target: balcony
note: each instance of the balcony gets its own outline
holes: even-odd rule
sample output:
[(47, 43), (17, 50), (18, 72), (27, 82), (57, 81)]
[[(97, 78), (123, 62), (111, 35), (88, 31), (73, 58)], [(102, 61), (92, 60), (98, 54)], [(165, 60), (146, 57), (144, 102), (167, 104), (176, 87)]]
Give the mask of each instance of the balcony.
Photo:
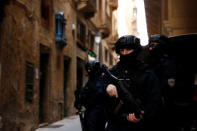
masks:
[(114, 10), (118, 8), (118, 0), (109, 0), (109, 7), (113, 10)]
[(99, 32), (102, 34), (102, 38), (104, 38), (108, 37), (111, 31), (111, 21), (110, 17), (106, 14), (104, 18), (102, 20), (101, 25), (97, 28), (99, 28)]
[(96, 11), (96, 0), (78, 0), (77, 3), (77, 10), (83, 14), (85, 14), (83, 15), (87, 18), (89, 18), (93, 17)]

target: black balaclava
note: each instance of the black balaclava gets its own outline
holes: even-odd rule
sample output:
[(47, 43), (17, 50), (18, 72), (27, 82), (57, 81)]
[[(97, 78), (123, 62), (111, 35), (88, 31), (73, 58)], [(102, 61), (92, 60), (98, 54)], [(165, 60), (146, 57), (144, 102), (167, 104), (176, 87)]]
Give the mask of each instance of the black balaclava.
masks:
[(137, 54), (135, 53), (135, 49), (134, 52), (131, 53), (126, 55), (121, 55), (120, 53), (120, 62), (125, 64), (130, 65), (134, 64), (136, 62)]
[[(132, 35), (128, 35), (120, 37), (116, 43), (115, 42), (116, 53), (120, 55), (120, 62), (126, 65), (127, 67), (127, 65), (130, 66), (135, 65), (136, 61), (138, 55), (141, 50), (140, 39)], [(131, 53), (127, 55), (121, 55), (120, 53), (120, 49), (131, 49), (135, 50)]]
[[(100, 62), (99, 62), (95, 60), (91, 60), (87, 62), (85, 66), (85, 68), (88, 74), (90, 80), (91, 79), (95, 79), (101, 76), (102, 72), (102, 70)], [(90, 72), (88, 72), (88, 69), (90, 69)]]
[[(163, 55), (167, 53), (167, 45), (169, 42), (168, 37), (165, 36), (160, 34), (154, 34), (156, 35), (152, 35), (149, 40), (149, 48), (151, 45), (152, 47), (153, 49), (150, 51), (149, 52), (151, 57), (155, 58), (156, 59), (160, 59)], [(151, 42), (155, 42), (159, 43), (157, 45), (153, 45), (153, 47), (151, 44)]]

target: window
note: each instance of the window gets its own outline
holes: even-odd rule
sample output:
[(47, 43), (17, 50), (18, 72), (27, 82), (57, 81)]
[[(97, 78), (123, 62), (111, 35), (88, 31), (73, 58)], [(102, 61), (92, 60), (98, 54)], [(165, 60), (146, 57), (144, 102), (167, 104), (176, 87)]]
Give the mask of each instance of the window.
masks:
[(88, 49), (89, 47), (92, 51), (93, 50), (94, 44), (94, 35), (90, 32), (92, 31), (88, 31)]
[(49, 4), (50, 6), (49, 2), (51, 1), (45, 0), (41, 0), (41, 13), (42, 23), (48, 30), (50, 26), (49, 24), (50, 20), (50, 8)]
[(137, 17), (137, 8), (135, 8), (137, 7), (133, 8), (133, 17)]
[(55, 15), (56, 28), (55, 39), (57, 44), (61, 47), (65, 46), (67, 44), (66, 41), (65, 31), (66, 19), (64, 17), (64, 13), (62, 12), (60, 12)]
[(79, 20), (77, 20), (77, 39), (84, 44), (85, 44), (86, 40), (85, 37), (86, 39), (86, 29), (84, 24)]
[(33, 102), (34, 90), (34, 64), (30, 62), (26, 62), (26, 70), (25, 85), (25, 103), (30, 104), (34, 103)]

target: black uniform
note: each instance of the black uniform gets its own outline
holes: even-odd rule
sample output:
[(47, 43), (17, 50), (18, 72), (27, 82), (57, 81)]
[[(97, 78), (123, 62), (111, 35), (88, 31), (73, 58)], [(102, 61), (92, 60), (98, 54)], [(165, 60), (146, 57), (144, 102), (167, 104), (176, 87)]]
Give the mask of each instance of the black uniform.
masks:
[(129, 35), (128, 36), (124, 36), (119, 39), (116, 44), (116, 53), (121, 54), (119, 49), (123, 48), (130, 49), (134, 49), (134, 52), (128, 55), (120, 55), (120, 61), (114, 67), (110, 69), (110, 72), (119, 79), (123, 79), (122, 80), (125, 86), (135, 99), (140, 105), (141, 108), (144, 112), (144, 116), (141, 121), (137, 123), (129, 122), (127, 119), (127, 115), (135, 111), (130, 108), (128, 108), (129, 104), (128, 106), (125, 102), (121, 100), (121, 93), (118, 98), (109, 97), (106, 91), (107, 85), (112, 84), (119, 88), (117, 83), (107, 75), (103, 76), (103, 81), (98, 82), (96, 86), (101, 86), (104, 88), (99, 88), (101, 93), (102, 91), (105, 96), (105, 101), (108, 119), (107, 131), (131, 131), (148, 130), (152, 130), (154, 127), (154, 122), (156, 119), (155, 117), (159, 108), (161, 104), (161, 97), (160, 91), (158, 88), (158, 80), (152, 71), (148, 70), (142, 62), (137, 59), (137, 55), (140, 47), (139, 43), (139, 39), (133, 36)]
[(100, 63), (96, 61), (90, 61), (86, 64), (86, 68), (87, 72), (89, 70), (88, 74), (89, 78), (88, 81), (80, 93), (78, 105), (84, 106), (85, 108), (84, 119), (83, 123), (84, 129), (86, 131), (104, 131), (106, 122), (104, 106), (103, 105), (103, 101), (97, 96), (99, 96), (99, 92), (97, 92), (96, 85), (97, 82), (100, 78), (102, 74), (102, 71)]
[(175, 123), (177, 131), (181, 130), (186, 131), (191, 130), (192, 122), (193, 117), (194, 115), (192, 111), (193, 109), (192, 105), (193, 101), (194, 85), (194, 72), (192, 71), (191, 70), (189, 66), (187, 65), (188, 67), (184, 66), (187, 64), (185, 63), (181, 63), (177, 62), (177, 73), (175, 91), (176, 89), (175, 98), (175, 116), (176, 120)]
[(94, 89), (95, 85), (96, 81), (97, 83), (98, 78), (94, 79), (89, 79), (81, 95), (82, 95), (84, 105), (86, 109), (84, 116), (84, 125), (85, 131), (104, 131), (105, 129), (106, 118), (105, 117), (105, 112), (104, 107), (101, 100), (97, 98), (96, 90)]
[[(175, 91), (177, 74), (176, 63), (175, 59), (172, 55), (171, 57), (170, 54), (168, 46), (169, 42), (167, 37), (163, 35), (157, 34), (156, 35), (152, 35), (149, 40), (149, 47), (150, 49), (151, 46), (152, 50), (149, 49), (150, 57), (149, 60), (149, 66), (155, 73), (159, 79), (160, 83), (160, 87), (162, 94), (163, 106), (161, 114), (157, 124), (158, 125), (162, 127), (161, 130), (174, 130), (175, 126), (174, 121), (176, 120), (175, 113)], [(157, 43), (156, 45), (152, 45), (151, 42), (155, 42)]]

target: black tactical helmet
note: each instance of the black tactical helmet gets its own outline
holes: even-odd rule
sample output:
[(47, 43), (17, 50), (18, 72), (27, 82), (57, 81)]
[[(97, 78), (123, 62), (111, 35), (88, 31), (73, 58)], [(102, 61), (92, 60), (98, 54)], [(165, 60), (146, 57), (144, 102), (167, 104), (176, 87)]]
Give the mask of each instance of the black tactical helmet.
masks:
[(154, 34), (156, 35), (151, 35), (151, 36), (149, 40), (149, 46), (151, 42), (156, 42), (160, 44), (161, 46), (165, 46), (169, 41), (167, 36), (160, 34)]
[(127, 35), (120, 37), (115, 44), (116, 52), (118, 54), (120, 54), (120, 49), (126, 48), (129, 49), (134, 49), (134, 52), (138, 53), (140, 52), (142, 47), (141, 47), (140, 43), (140, 39), (132, 35)]
[[(90, 60), (86, 63), (85, 68), (89, 75), (94, 77), (99, 76), (101, 75), (103, 71), (102, 68), (102, 64), (99, 64), (101, 63), (95, 60)], [(92, 71), (88, 72), (88, 70), (89, 69)]]
[[(167, 36), (160, 34), (154, 34), (156, 35), (151, 35), (150, 39), (149, 37), (149, 42), (148, 46), (150, 47), (151, 46), (151, 42), (157, 42), (158, 43), (157, 48), (157, 49), (161, 50), (158, 52), (163, 53), (168, 53), (169, 55), (170, 51), (169, 44), (169, 40)], [(155, 47), (154, 51), (156, 49)]]
[(97, 64), (101, 64), (97, 61), (95, 60), (90, 60), (86, 63), (85, 68), (87, 72), (88, 68), (91, 68), (89, 69), (93, 70)]

